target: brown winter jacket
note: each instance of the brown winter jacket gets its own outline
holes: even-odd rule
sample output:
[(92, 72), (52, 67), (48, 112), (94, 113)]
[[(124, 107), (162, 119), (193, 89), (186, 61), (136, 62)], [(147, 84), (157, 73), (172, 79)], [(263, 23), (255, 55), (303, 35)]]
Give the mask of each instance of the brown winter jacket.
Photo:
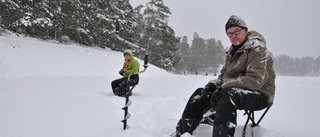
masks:
[(255, 31), (249, 31), (245, 42), (243, 46), (234, 52), (234, 54), (231, 53), (233, 48), (232, 45), (228, 50), (225, 64), (221, 70), (221, 73), (218, 77), (214, 84), (223, 88), (240, 88), (259, 92), (265, 95), (269, 98), (269, 103), (272, 104), (274, 98), (275, 90), (275, 73), (273, 67), (273, 61), (271, 53), (267, 50), (266, 46), (266, 42), (263, 36)]

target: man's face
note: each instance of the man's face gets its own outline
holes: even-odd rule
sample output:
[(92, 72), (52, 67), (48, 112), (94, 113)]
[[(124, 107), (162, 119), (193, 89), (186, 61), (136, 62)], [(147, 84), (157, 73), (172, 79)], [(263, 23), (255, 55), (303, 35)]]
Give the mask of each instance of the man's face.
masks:
[(125, 56), (125, 60), (129, 60), (131, 58), (129, 54), (125, 54), (124, 58)]
[(245, 40), (248, 33), (249, 32), (245, 29), (238, 27), (230, 27), (227, 31), (227, 37), (228, 35), (230, 42), (233, 44), (231, 45), (237, 46), (242, 44)]

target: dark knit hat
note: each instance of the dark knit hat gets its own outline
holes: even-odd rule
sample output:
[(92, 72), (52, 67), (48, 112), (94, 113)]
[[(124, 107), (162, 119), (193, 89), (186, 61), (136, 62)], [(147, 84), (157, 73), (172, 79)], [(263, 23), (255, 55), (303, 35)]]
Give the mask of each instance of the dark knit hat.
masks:
[(225, 26), (225, 31), (231, 27), (240, 27), (246, 29), (248, 29), (246, 24), (243, 19), (235, 15), (232, 15), (228, 20)]

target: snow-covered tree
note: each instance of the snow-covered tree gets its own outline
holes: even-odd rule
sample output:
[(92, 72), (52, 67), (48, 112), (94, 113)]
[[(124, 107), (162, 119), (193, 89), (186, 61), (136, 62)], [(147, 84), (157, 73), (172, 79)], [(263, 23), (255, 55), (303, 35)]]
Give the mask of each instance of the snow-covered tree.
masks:
[(281, 55), (277, 56), (274, 63), (274, 67), (277, 74), (287, 76), (319, 76), (319, 68), (320, 60), (318, 56), (317, 60), (310, 56), (308, 56), (300, 58), (295, 58), (285, 55)]
[(221, 45), (221, 41), (217, 41), (213, 38), (209, 38), (211, 39), (206, 40), (206, 46), (207, 50), (206, 57), (206, 67), (209, 72), (207, 73), (216, 73), (218, 72), (220, 67), (224, 62), (225, 52), (223, 46)]
[(320, 56), (318, 56), (314, 61), (312, 71), (313, 69), (314, 75), (315, 76), (320, 76)]
[(173, 59), (174, 55), (175, 54), (177, 49), (176, 45), (178, 41), (175, 35), (174, 31), (168, 24), (169, 15), (171, 14), (170, 9), (166, 6), (164, 4), (162, 0), (152, 0), (146, 4), (146, 7), (143, 14), (144, 16), (144, 32), (142, 35), (142, 40), (140, 44), (144, 46), (145, 47), (149, 46), (150, 58), (150, 62), (159, 67), (169, 70), (172, 68), (174, 63)]
[(178, 53), (180, 57), (180, 60), (178, 64), (177, 68), (180, 72), (184, 72), (190, 70), (189, 66), (190, 60), (189, 62), (190, 58), (190, 47), (188, 43), (188, 39), (187, 36), (183, 36), (179, 45)]
[(206, 68), (206, 60), (207, 56), (206, 55), (207, 51), (204, 39), (200, 37), (198, 33), (194, 33), (192, 42), (190, 50), (190, 57), (189, 62), (190, 60), (189, 67), (192, 70), (189, 70), (193, 73), (197, 73), (198, 74), (207, 72)]

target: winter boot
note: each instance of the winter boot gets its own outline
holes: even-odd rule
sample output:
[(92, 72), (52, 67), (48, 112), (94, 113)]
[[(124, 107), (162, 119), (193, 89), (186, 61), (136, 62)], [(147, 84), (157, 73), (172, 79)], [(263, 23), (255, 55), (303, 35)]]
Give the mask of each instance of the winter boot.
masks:
[(178, 123), (176, 129), (176, 133), (177, 135), (181, 135), (187, 132), (191, 134), (192, 136), (192, 132), (196, 129), (200, 122), (200, 120), (194, 119), (183, 119), (182, 117)]
[(170, 137), (178, 137), (182, 136), (177, 133), (175, 131), (173, 134), (172, 133)]

